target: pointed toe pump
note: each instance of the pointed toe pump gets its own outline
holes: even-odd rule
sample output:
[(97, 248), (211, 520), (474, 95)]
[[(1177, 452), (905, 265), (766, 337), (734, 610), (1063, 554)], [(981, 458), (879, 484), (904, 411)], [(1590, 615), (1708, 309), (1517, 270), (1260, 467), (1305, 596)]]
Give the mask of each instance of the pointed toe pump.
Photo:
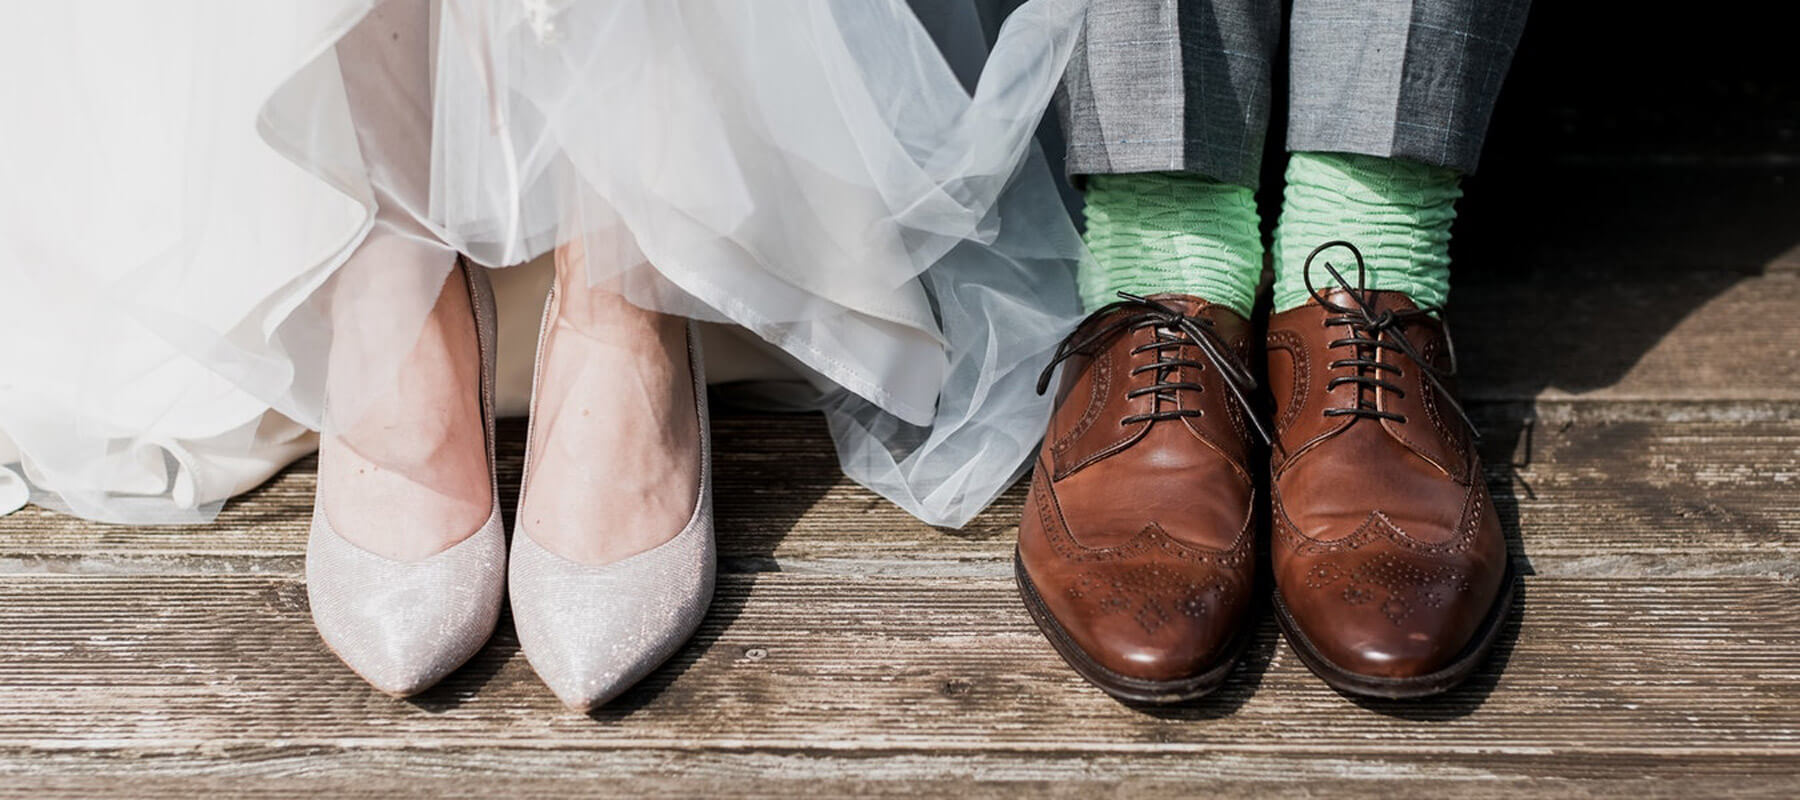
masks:
[(675, 538), (653, 549), (618, 562), (598, 566), (580, 564), (551, 553), (525, 534), (515, 536), (510, 570), (514, 587), (512, 605), (521, 646), (534, 670), (565, 706), (583, 713), (609, 702), (659, 667), (690, 638), (702, 620), (711, 599), (715, 566), (710, 514), (702, 509)]
[[(429, 688), (471, 658), (491, 637), (504, 596), (506, 545), (496, 488), (491, 513), (483, 525), (461, 541), (429, 557), (411, 562), (391, 559), (356, 546), (333, 529), (320, 502), (316, 502), (306, 556), (308, 596), (315, 625), (326, 645), (348, 666), (378, 690), (400, 698)], [(480, 382), (490, 484), (494, 474), (493, 369), (497, 310), (484, 268), (462, 265), (476, 319), (481, 360)]]
[[(713, 595), (716, 561), (711, 500), (709, 424), (703, 366), (695, 324), (688, 323), (687, 344), (697, 414), (700, 455), (698, 489), (691, 514), (682, 530), (673, 538), (649, 550), (609, 564), (582, 564), (551, 552), (534, 539), (522, 511), (529, 484), (530, 452), (510, 560), (510, 602), (521, 648), (539, 677), (569, 709), (585, 713), (612, 700), (660, 666), (694, 634), (704, 616)], [(544, 336), (549, 330), (554, 295), (547, 306), (540, 342), (540, 373)]]

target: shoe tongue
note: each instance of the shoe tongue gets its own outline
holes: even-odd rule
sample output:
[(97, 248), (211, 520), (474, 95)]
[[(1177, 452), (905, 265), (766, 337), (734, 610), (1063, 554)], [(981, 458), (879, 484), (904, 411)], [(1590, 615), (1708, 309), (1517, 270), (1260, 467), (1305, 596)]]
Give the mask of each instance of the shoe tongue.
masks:
[(1205, 318), (1211, 320), (1219, 334), (1228, 342), (1235, 342), (1247, 332), (1248, 321), (1231, 309), (1196, 296), (1176, 293), (1164, 293), (1149, 296), (1145, 298), (1178, 311), (1187, 316)]
[[(1357, 293), (1361, 295), (1362, 303), (1372, 311), (1378, 313), (1385, 310), (1401, 311), (1406, 310), (1416, 310), (1420, 307), (1404, 292), (1389, 290), (1364, 290)], [(1340, 287), (1324, 293), (1325, 299), (1331, 303), (1344, 308), (1359, 308), (1357, 298), (1349, 291)]]
[(1202, 298), (1196, 296), (1174, 293), (1163, 293), (1146, 296), (1147, 299), (1180, 311), (1184, 314), (1191, 316), (1199, 316), (1210, 310), (1216, 309), (1223, 311), (1224, 309)]

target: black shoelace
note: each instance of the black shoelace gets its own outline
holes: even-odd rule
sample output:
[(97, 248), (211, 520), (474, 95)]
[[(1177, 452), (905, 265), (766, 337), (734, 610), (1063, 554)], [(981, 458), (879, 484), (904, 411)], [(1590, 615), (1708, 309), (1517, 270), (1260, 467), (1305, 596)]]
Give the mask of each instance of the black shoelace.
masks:
[[(1334, 370), (1354, 368), (1356, 373), (1333, 377), (1327, 384), (1327, 391), (1348, 383), (1371, 389), (1381, 388), (1403, 398), (1404, 389), (1381, 377), (1388, 372), (1397, 378), (1405, 376), (1402, 367), (1379, 360), (1379, 351), (1386, 350), (1402, 354), (1417, 367), (1440, 396), (1455, 412), (1477, 441), (1480, 437), (1479, 430), (1448, 389), (1444, 380), (1455, 376), (1457, 370), (1453, 343), (1446, 328), (1444, 333), (1451, 366), (1448, 370), (1438, 370), (1428, 363), (1403, 333), (1407, 325), (1442, 312), (1435, 308), (1374, 311), (1367, 298), (1365, 260), (1359, 249), (1349, 241), (1335, 240), (1320, 245), (1309, 254), (1303, 265), (1303, 279), (1310, 296), (1332, 315), (1327, 318), (1326, 325), (1348, 327), (1350, 335), (1329, 343), (1329, 347), (1355, 346), (1355, 357), (1331, 361), (1330, 368)], [(1349, 307), (1331, 302), (1312, 282), (1312, 265), (1321, 253), (1340, 246), (1355, 256), (1358, 280), (1354, 286), (1328, 261), (1321, 261), (1324, 268), (1353, 301)], [(1327, 416), (1346, 416), (1407, 422), (1405, 415), (1378, 409), (1368, 393), (1359, 389), (1355, 406), (1327, 408), (1323, 413)]]
[[(1175, 407), (1178, 391), (1204, 391), (1199, 383), (1178, 380), (1180, 367), (1204, 370), (1209, 362), (1222, 375), (1224, 383), (1265, 445), (1273, 439), (1249, 398), (1258, 385), (1248, 368), (1235, 356), (1210, 319), (1186, 315), (1164, 303), (1120, 291), (1120, 300), (1096, 310), (1089, 318), (1101, 318), (1123, 309), (1128, 312), (1090, 330), (1084, 324), (1059, 343), (1051, 360), (1039, 376), (1037, 393), (1045, 393), (1057, 365), (1074, 355), (1088, 353), (1128, 331), (1154, 328), (1155, 340), (1132, 348), (1132, 355), (1154, 351), (1155, 362), (1132, 368), (1130, 375), (1154, 372), (1152, 384), (1127, 391), (1128, 399), (1154, 394), (1156, 401), (1151, 412), (1122, 417), (1121, 425), (1204, 415), (1201, 409)], [(1197, 348), (1207, 362), (1181, 357), (1184, 346)]]

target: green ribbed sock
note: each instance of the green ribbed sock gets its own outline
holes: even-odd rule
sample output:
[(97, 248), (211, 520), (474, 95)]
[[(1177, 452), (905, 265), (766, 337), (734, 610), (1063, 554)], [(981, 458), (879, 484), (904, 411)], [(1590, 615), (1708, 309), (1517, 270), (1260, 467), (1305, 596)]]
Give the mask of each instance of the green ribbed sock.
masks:
[[(1461, 197), (1460, 174), (1452, 170), (1399, 159), (1350, 154), (1294, 152), (1287, 167), (1283, 208), (1275, 236), (1274, 310), (1280, 312), (1302, 305), (1310, 299), (1302, 274), (1307, 255), (1317, 246), (1337, 239), (1351, 242), (1362, 252), (1367, 270), (1367, 289), (1402, 291), (1420, 306), (1441, 308), (1448, 297), (1450, 227), (1456, 216), (1454, 202)], [(1344, 250), (1323, 253), (1353, 286), (1357, 280), (1354, 259)], [(1313, 285), (1323, 291), (1336, 283), (1317, 262), (1312, 274)]]
[(1085, 193), (1087, 221), (1086, 240), (1094, 256), (1093, 264), (1079, 270), (1078, 283), (1084, 305), (1089, 311), (1116, 300), (1120, 290), (1143, 295), (1164, 292), (1192, 294), (1249, 316), (1262, 270), (1263, 249), (1253, 192), (1249, 188), (1182, 173), (1137, 173), (1090, 176)]

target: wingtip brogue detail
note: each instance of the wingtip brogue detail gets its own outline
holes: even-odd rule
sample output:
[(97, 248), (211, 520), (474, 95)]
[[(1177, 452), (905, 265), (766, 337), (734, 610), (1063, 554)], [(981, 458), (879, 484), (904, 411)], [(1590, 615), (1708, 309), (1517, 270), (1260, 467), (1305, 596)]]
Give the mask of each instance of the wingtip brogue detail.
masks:
[(1248, 347), (1249, 324), (1229, 310), (1187, 296), (1161, 295), (1129, 298), (1092, 315), (1058, 348), (1057, 361), (1065, 363), (1062, 390), (1033, 477), (1020, 532), (1017, 572), (1022, 598), (1049, 640), (1078, 673), (1116, 697), (1141, 702), (1169, 702), (1200, 696), (1222, 683), (1243, 647), (1254, 588), (1258, 493), (1248, 466), (1256, 420), (1241, 407), (1251, 385), (1242, 358)]

